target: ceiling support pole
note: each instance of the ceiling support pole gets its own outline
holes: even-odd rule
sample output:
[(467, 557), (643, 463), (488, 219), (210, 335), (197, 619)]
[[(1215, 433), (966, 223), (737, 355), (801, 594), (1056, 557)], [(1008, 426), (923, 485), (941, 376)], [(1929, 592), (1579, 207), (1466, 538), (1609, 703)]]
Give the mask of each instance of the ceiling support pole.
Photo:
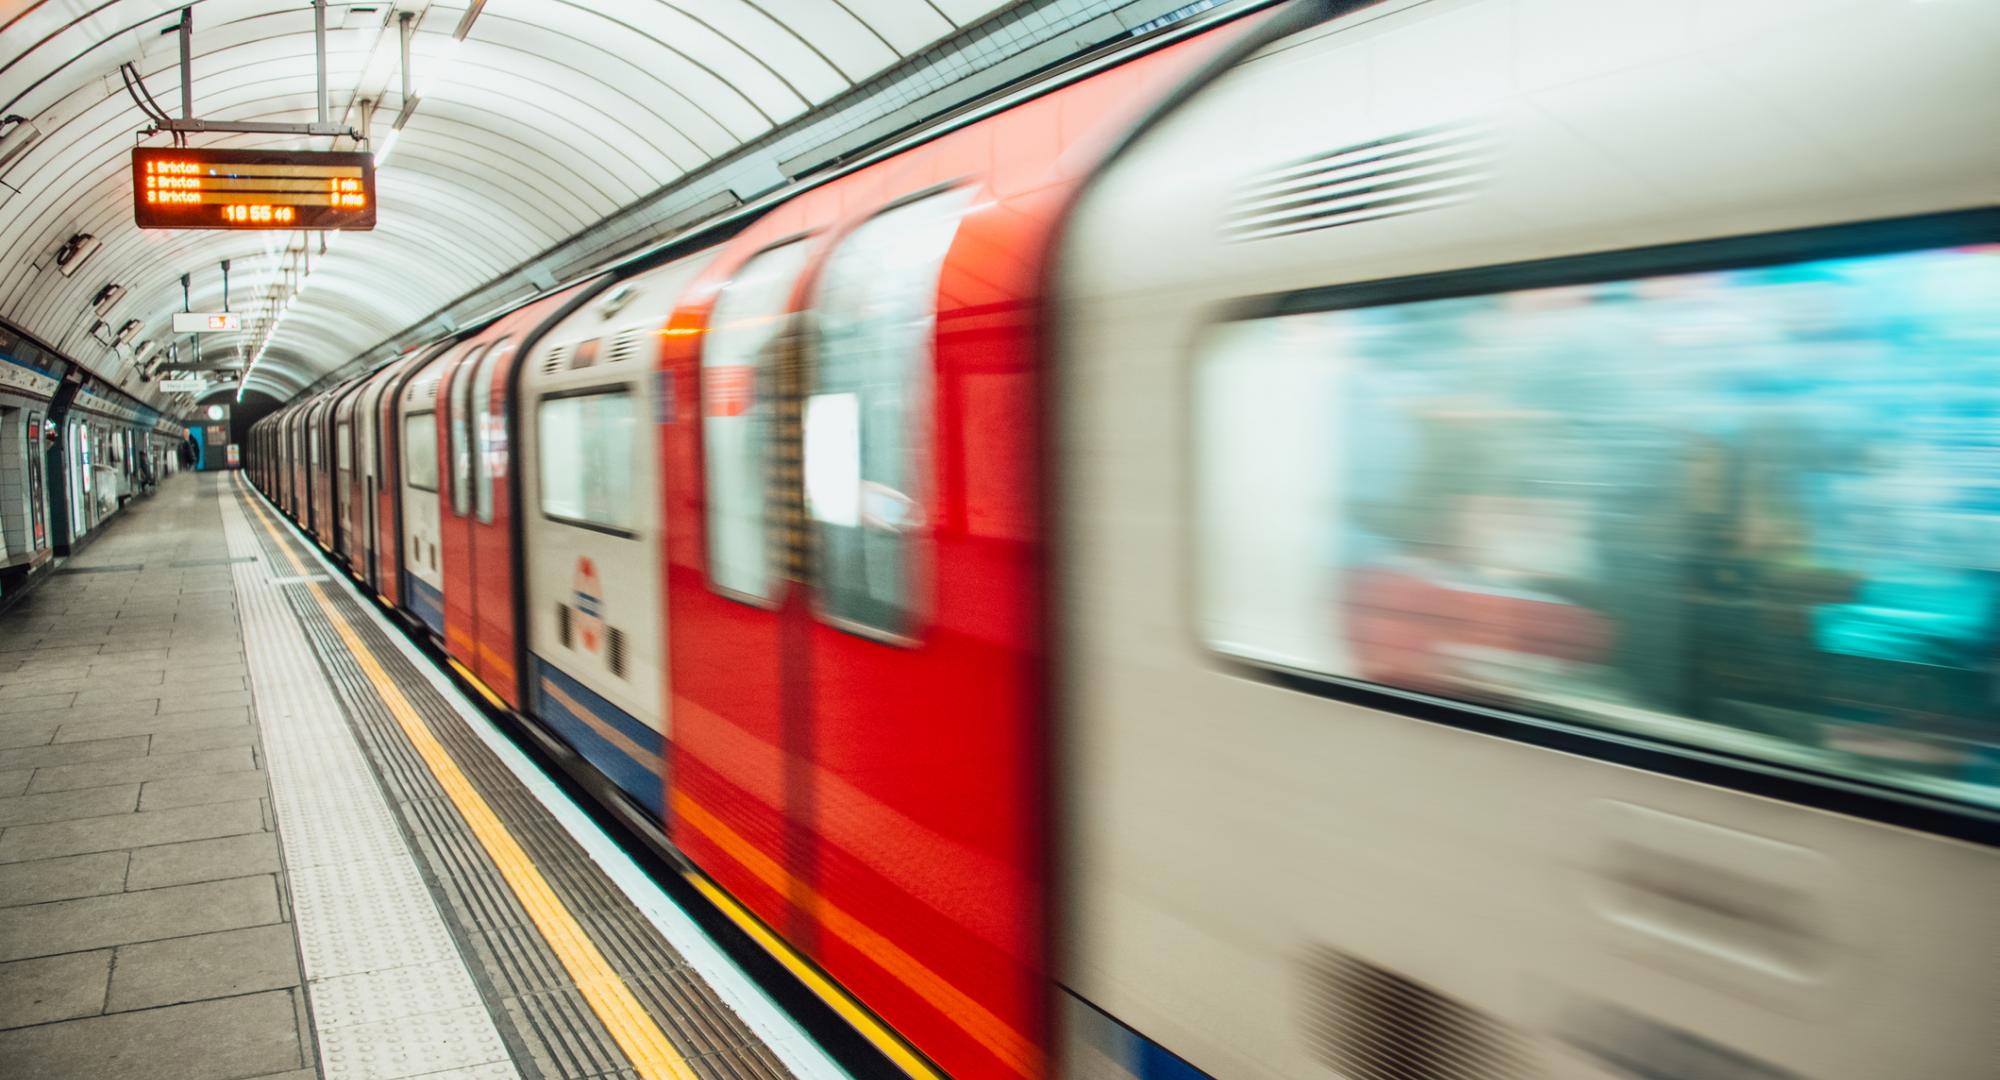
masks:
[(326, 0), (313, 0), (315, 27), (315, 49), (317, 80), (316, 102), (318, 124), (323, 125), (329, 124), (327, 85), (326, 36)]
[(192, 30), (192, 7), (182, 9), (178, 37), (182, 114), (182, 120), (193, 121), (191, 55)]

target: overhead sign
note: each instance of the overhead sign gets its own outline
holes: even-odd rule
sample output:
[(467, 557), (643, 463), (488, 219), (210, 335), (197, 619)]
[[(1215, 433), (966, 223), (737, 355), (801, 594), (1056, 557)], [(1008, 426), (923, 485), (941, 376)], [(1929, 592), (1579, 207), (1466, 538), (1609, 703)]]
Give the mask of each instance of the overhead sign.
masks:
[(206, 380), (199, 378), (173, 378), (161, 380), (158, 384), (162, 392), (167, 393), (189, 392), (198, 395), (205, 391), (208, 384)]
[(138, 148), (133, 150), (132, 167), (135, 218), (139, 228), (261, 230), (322, 229), (371, 230), (376, 224), (373, 156), (369, 153), (312, 151), (282, 152), (227, 149)]
[(174, 313), (173, 318), (173, 329), (175, 333), (198, 333), (242, 330), (241, 315), (237, 313)]

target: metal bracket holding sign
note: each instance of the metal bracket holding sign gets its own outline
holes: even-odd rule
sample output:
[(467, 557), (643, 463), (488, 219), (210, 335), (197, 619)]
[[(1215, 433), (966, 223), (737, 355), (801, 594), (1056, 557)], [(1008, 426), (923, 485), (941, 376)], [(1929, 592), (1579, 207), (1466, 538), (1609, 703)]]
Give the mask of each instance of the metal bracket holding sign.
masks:
[(213, 132), (348, 137), (359, 143), (367, 142), (367, 133), (329, 120), (325, 37), (326, 0), (313, 0), (317, 101), (316, 122), (304, 124), (208, 121), (194, 118), (192, 103), (192, 63), (193, 6), (182, 8), (180, 22), (175, 28), (178, 39), (182, 115), (178, 118), (169, 117), (153, 101), (140, 81), (135, 92), (131, 89), (136, 70), (127, 73), (128, 89), (152, 122), (142, 133), (149, 135), (166, 132), (180, 136), (190, 133)]

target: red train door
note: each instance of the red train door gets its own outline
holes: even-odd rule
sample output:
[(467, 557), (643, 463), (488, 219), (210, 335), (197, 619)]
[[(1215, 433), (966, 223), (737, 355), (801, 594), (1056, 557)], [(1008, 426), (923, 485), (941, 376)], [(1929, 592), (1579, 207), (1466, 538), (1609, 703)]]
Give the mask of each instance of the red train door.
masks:
[(330, 428), (331, 396), (323, 395), (309, 408), (308, 449), (311, 488), (308, 504), (308, 531), (323, 550), (332, 551), (332, 474)]
[(766, 427), (774, 418), (769, 356), (790, 318), (791, 296), (813, 244), (793, 238), (731, 265), (713, 264), (706, 273), (720, 288), (676, 313), (664, 354), (672, 380), (670, 399), (699, 405), (669, 412), (663, 473), (668, 504), (665, 580), (669, 645), (669, 830), (674, 841), (742, 903), (803, 948), (813, 932), (796, 891), (780, 872), (757, 873), (759, 867), (787, 867), (796, 838), (788, 814), (786, 704), (781, 668), (787, 649), (778, 608), (791, 592), (771, 564)]
[(287, 441), (291, 475), (286, 508), (295, 521), (303, 527), (306, 521), (309, 468), (306, 455), (305, 423), (309, 400), (294, 409), (288, 422)]
[(471, 411), (474, 368), (493, 340), (483, 335), (457, 348), (445, 364), (439, 387), (437, 414), (445, 433), (444, 467), (440, 470), (438, 495), (441, 506), (439, 540), (445, 630), (443, 637), (446, 654), (470, 672), (476, 671), (477, 661), (475, 610), (476, 595), (471, 526), (473, 483), (471, 440)]
[[(669, 831), (680, 850), (955, 1076), (1026, 1079), (1042, 1075), (1047, 1003), (1046, 865), (1049, 797), (1041, 679), (1037, 389), (1033, 332), (1039, 261), (1032, 257), (1059, 197), (1006, 206), (967, 185), (894, 202), (829, 241), (782, 241), (709, 273), (725, 280), (675, 313), (664, 356), (674, 401), (698, 402), (699, 409), (663, 408), (671, 691)], [(932, 166), (940, 180), (974, 171), (948, 154)], [(775, 236), (806, 223), (774, 217), (756, 227)]]
[(507, 471), (509, 450), (508, 399), (512, 370), (526, 338), (551, 319), (577, 289), (543, 298), (504, 317), (487, 330), (450, 366), (440, 393), (447, 425), (447, 460), (442, 521), (446, 619), (445, 641), (448, 654), (508, 705), (518, 707), (522, 699), (517, 666), (516, 555), (512, 517), (514, 511)]
[[(786, 610), (810, 659), (798, 691), (807, 703), (802, 757), (811, 764), (810, 868), (822, 928), (814, 953), (821, 964), (964, 1075), (1035, 1076), (1041, 1069), (1043, 938), (1041, 899), (1045, 793), (1039, 699), (1032, 350), (1025, 332), (1032, 275), (1007, 260), (958, 259), (955, 280), (940, 289), (946, 256), (963, 231), (970, 252), (1018, 249), (1019, 208), (966, 218), (977, 189), (962, 186), (892, 205), (835, 240), (815, 276), (801, 347), (797, 444), (807, 591)], [(843, 921), (887, 931), (928, 970), (922, 977), (886, 961), (865, 933), (838, 931)], [(949, 1002), (979, 1002), (987, 1018), (975, 1024)]]
[(356, 553), (359, 547), (360, 471), (357, 450), (358, 431), (356, 426), (357, 400), (368, 380), (365, 376), (354, 380), (338, 398), (330, 411), (333, 436), (334, 508), (333, 552), (337, 560), (346, 565), (351, 573), (358, 576), (359, 561)]

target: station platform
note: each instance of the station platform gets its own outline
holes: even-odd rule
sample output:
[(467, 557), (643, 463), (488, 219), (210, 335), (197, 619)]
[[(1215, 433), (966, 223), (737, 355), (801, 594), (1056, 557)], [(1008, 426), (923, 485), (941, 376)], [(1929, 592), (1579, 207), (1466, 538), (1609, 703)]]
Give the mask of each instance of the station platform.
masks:
[(834, 1079), (848, 1075), (636, 861), (233, 473), (173, 477), (0, 621), (0, 1071), (12, 1080), (115, 1074), (189, 1078), (636, 1077), (688, 1080)]

